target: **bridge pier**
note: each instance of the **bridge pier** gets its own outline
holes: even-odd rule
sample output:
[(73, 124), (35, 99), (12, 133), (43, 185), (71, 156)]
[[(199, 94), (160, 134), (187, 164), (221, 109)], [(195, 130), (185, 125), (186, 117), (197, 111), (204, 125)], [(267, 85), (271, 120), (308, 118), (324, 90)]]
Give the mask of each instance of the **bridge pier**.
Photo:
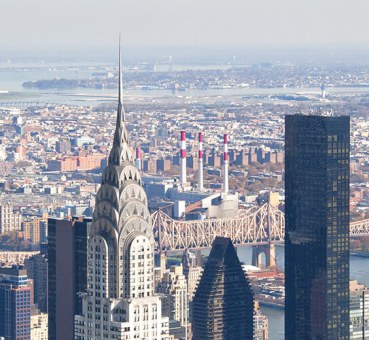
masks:
[(263, 245), (253, 246), (252, 247), (252, 265), (261, 268), (262, 266), (262, 254), (265, 254), (265, 268), (275, 268), (276, 266), (276, 252), (275, 245), (271, 243)]

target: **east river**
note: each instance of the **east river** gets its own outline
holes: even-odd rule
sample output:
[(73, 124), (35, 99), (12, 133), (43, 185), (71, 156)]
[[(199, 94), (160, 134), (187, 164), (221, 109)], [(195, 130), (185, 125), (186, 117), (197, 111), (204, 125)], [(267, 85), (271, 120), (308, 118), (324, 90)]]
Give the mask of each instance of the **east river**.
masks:
[[(268, 318), (269, 324), (269, 340), (284, 340), (284, 310), (275, 308), (263, 307), (261, 308), (263, 312)], [(350, 261), (350, 279), (357, 280), (362, 283), (369, 285), (369, 258), (365, 258), (361, 257), (351, 256)], [(247, 264), (251, 264), (251, 247), (239, 247), (237, 250), (239, 258), (243, 262)], [(277, 246), (277, 264), (280, 269), (283, 269), (284, 265), (284, 246)]]

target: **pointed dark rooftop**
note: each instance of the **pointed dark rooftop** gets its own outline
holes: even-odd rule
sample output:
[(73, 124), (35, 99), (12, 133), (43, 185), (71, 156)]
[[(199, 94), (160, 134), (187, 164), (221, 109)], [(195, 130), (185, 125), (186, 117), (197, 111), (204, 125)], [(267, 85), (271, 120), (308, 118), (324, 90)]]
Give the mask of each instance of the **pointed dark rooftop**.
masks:
[(225, 264), (227, 265), (234, 264), (236, 265), (240, 263), (235, 249), (230, 238), (220, 237), (216, 237), (213, 242), (211, 251), (208, 260), (209, 263)]

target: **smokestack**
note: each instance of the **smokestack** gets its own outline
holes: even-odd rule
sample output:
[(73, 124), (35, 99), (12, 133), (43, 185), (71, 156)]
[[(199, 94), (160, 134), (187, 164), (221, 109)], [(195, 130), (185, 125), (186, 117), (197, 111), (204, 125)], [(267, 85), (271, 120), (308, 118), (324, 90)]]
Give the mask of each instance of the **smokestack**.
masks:
[(181, 130), (180, 135), (180, 178), (180, 182), (182, 186), (187, 182), (186, 175), (186, 132)]
[(225, 194), (227, 194), (229, 189), (228, 182), (228, 169), (229, 165), (228, 146), (228, 134), (224, 134), (224, 145), (223, 164), (223, 190)]
[(202, 132), (199, 132), (198, 137), (199, 144), (198, 159), (198, 183), (199, 191), (203, 191), (203, 137)]
[(140, 172), (142, 171), (142, 167), (141, 152), (140, 147), (137, 147), (136, 150), (136, 167)]

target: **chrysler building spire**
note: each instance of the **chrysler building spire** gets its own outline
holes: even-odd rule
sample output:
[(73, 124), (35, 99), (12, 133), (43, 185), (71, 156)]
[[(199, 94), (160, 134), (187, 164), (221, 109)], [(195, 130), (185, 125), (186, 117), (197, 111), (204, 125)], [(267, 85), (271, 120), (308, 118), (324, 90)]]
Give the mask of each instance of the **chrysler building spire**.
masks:
[(121, 50), (121, 38), (119, 35), (119, 73), (118, 77), (119, 81), (118, 86), (118, 109), (117, 122), (117, 126), (121, 125), (122, 121), (125, 122), (125, 114), (123, 104), (123, 89), (122, 70)]
[(121, 165), (122, 162), (126, 161), (133, 162), (133, 153), (129, 145), (128, 134), (126, 127), (126, 120), (124, 108), (123, 103), (123, 86), (122, 75), (121, 52), (121, 43), (119, 37), (119, 64), (118, 87), (118, 100), (117, 117), (116, 126), (113, 143), (113, 147), (110, 153), (109, 164)]
[(148, 208), (147, 197), (143, 188), (139, 170), (135, 166), (133, 157), (134, 153), (129, 143), (122, 97), (123, 95), (121, 61), (121, 52), (119, 47), (119, 82), (117, 119), (112, 148), (110, 152), (108, 165), (103, 172), (101, 185), (96, 196), (94, 213), (88, 243), (88, 292), (83, 301), (83, 314), (75, 317), (76, 325), (75, 340), (100, 339), (155, 339), (160, 340), (169, 339), (168, 330), (168, 319), (161, 316), (161, 302), (160, 297), (154, 293), (154, 241), (151, 218)]

